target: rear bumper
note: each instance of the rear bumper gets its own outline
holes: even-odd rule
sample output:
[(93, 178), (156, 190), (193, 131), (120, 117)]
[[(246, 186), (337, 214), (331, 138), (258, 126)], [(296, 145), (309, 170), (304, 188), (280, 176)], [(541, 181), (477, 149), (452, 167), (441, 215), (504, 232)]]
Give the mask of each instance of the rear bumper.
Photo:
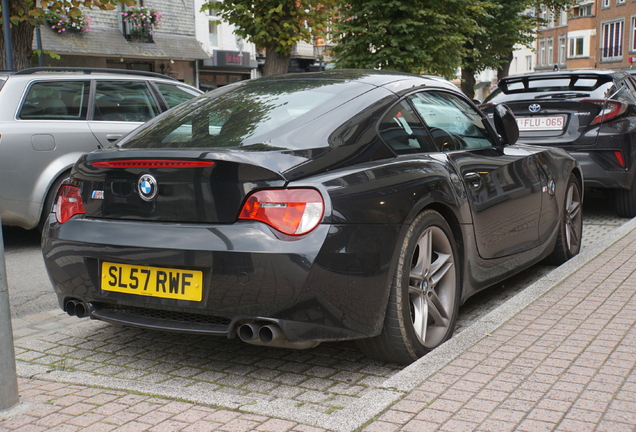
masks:
[[(190, 225), (74, 219), (60, 226), (53, 218), (45, 227), (42, 248), (46, 267), (62, 308), (70, 298), (87, 304), (88, 314), (95, 319), (153, 329), (234, 337), (240, 324), (256, 321), (277, 324), (290, 342), (353, 339), (372, 336), (380, 330), (386, 307), (391, 269), (391, 257), (401, 227), (388, 225), (337, 226), (324, 224), (302, 238), (280, 238), (263, 224), (249, 222), (226, 226)], [(178, 300), (107, 291), (100, 289), (100, 265), (102, 261), (142, 266), (201, 270), (204, 276), (203, 300), (199, 301)]]
[[(609, 166), (613, 163), (609, 159), (609, 155), (604, 155), (600, 152), (590, 151), (570, 151), (569, 153), (578, 161), (583, 171), (585, 187), (592, 188), (623, 189), (631, 189), (634, 179), (634, 172), (626, 169), (622, 169)], [(629, 161), (633, 167), (636, 161)]]
[[(584, 146), (578, 142), (572, 142), (546, 141), (544, 137), (540, 139), (531, 139), (527, 137), (522, 137), (518, 141), (531, 145), (549, 146), (563, 149), (576, 159), (582, 168), (585, 187), (590, 188), (621, 189), (631, 189), (636, 175), (636, 146), (632, 145), (631, 133), (614, 134), (606, 133), (602, 130), (594, 142)], [(625, 167), (620, 165), (615, 154), (618, 150), (621, 153)]]

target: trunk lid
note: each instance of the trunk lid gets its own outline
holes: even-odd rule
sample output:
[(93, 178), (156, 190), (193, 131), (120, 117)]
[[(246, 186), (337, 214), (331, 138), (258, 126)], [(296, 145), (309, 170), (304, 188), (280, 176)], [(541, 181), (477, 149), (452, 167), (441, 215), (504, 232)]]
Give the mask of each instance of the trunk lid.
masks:
[(192, 150), (188, 151), (145, 151), (135, 151), (93, 153), (80, 158), (71, 177), (80, 189), (87, 216), (106, 219), (147, 220), (166, 222), (199, 223), (234, 223), (246, 196), (255, 189), (285, 186), (286, 180), (277, 171), (248, 162), (242, 155), (216, 154)]

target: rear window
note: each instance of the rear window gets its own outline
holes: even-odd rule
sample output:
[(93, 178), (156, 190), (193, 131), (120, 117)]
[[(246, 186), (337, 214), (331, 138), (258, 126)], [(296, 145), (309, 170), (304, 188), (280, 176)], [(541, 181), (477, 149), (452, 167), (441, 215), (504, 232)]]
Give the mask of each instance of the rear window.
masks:
[(367, 85), (356, 83), (344, 83), (340, 81), (316, 80), (308, 81), (290, 80), (288, 81), (257, 81), (238, 85), (228, 90), (227, 87), (209, 93), (177, 107), (155, 121), (147, 125), (131, 138), (120, 143), (122, 148), (194, 148), (217, 149), (240, 148), (248, 150), (251, 144), (260, 151), (264, 148), (263, 144), (278, 146), (284, 143), (269, 143), (276, 137), (306, 124), (369, 89)]

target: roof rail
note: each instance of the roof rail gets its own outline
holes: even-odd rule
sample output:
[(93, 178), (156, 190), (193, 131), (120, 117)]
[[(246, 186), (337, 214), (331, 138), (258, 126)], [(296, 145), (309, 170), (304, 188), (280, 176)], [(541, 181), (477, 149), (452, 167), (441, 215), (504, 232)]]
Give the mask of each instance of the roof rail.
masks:
[(123, 69), (99, 68), (66, 67), (33, 67), (14, 72), (13, 75), (21, 75), (34, 74), (40, 72), (73, 72), (86, 74), (97, 73), (114, 73), (162, 78), (177, 81), (176, 78), (154, 72)]

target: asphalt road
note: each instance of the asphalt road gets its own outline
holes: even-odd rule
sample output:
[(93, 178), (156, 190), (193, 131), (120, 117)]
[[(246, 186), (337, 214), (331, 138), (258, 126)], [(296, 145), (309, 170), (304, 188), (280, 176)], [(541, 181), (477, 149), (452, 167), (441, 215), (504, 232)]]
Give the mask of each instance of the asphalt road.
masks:
[(46, 273), (40, 247), (40, 233), (36, 230), (28, 231), (13, 227), (3, 227), (4, 249), (10, 300), (11, 314), (13, 318), (26, 316), (37, 313), (50, 310), (58, 307), (56, 297), (53, 292), (50, 282)]

